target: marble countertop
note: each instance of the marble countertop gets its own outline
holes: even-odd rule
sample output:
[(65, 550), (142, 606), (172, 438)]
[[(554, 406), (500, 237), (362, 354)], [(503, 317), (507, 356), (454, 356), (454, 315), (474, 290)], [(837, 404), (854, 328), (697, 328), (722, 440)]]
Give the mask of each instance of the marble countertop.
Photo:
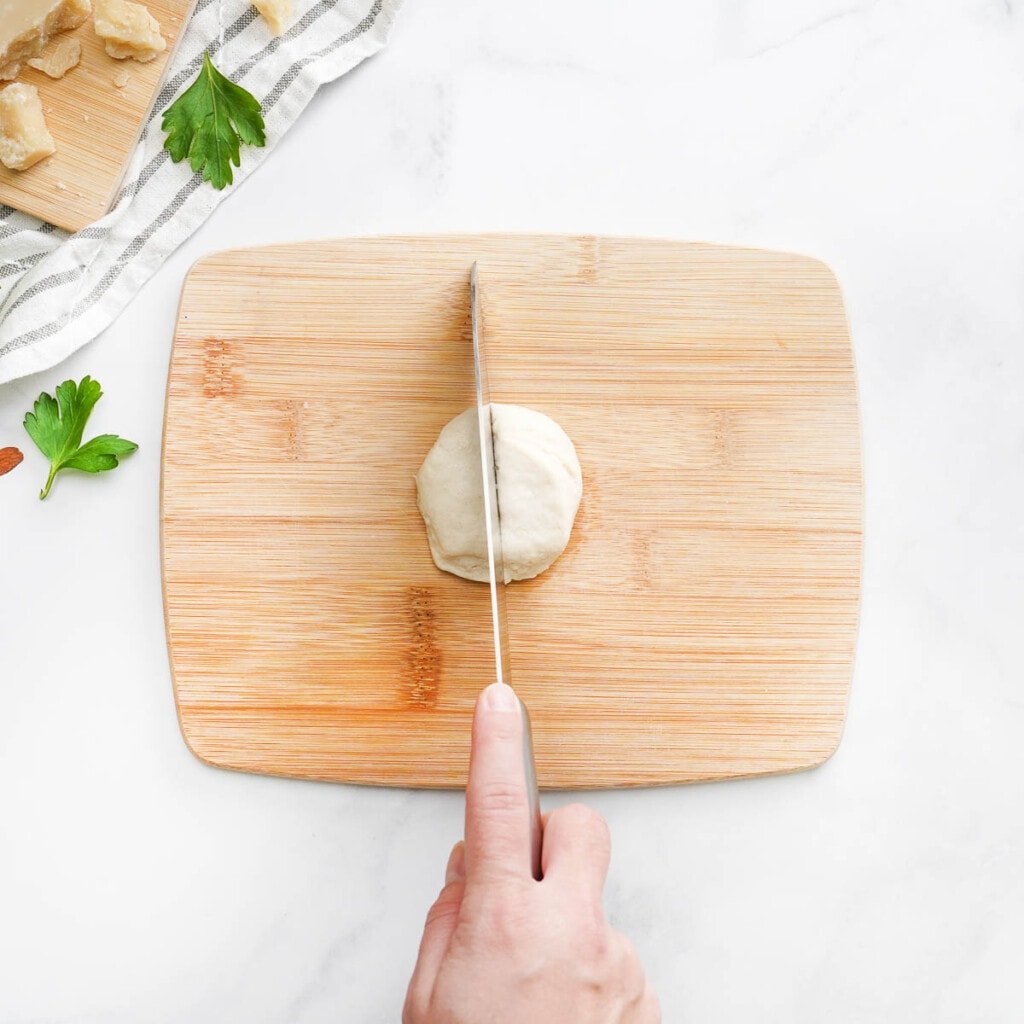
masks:
[(846, 292), (860, 376), (867, 489), (866, 546), (861, 632), (846, 735), (836, 756), (819, 770), (789, 777), (588, 796), (611, 824), (616, 852), (607, 893), (611, 918), (634, 939), (662, 996), (666, 1020), (715, 1024), (969, 1024), (1020, 1019), (1018, 972), (1024, 951), (1024, 517), (1024, 8), (1009, 0), (937, 3), (840, 0), (518, 3), (407, 0), (388, 50), (322, 92), (266, 165), (179, 250), (107, 333), (56, 370), (0, 388), (0, 443), (22, 443), (20, 420), (36, 394), (89, 372), (104, 383), (103, 424), (141, 442), (139, 455), (105, 479), (61, 478), (46, 504), (34, 499), (44, 469), (34, 453), (0, 487), (0, 1024), (396, 1023), (423, 920), (461, 822), (460, 796), (310, 784), (220, 772), (196, 761), (178, 736), (165, 651), (159, 578), (158, 481), (164, 382), (177, 297), (188, 265), (214, 249), (328, 235), (481, 230), (624, 233), (727, 242), (807, 252), (832, 264)]

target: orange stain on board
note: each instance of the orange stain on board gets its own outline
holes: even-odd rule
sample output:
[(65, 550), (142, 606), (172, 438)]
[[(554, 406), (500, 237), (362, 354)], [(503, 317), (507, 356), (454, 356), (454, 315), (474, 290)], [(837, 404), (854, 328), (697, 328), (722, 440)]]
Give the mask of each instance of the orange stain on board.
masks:
[(432, 707), (437, 703), (442, 656), (436, 633), (436, 613), (433, 594), (428, 587), (410, 587), (405, 590), (408, 623), (410, 628), (410, 642), (407, 660), (408, 672), (406, 683), (407, 700), (411, 705), (419, 707)]

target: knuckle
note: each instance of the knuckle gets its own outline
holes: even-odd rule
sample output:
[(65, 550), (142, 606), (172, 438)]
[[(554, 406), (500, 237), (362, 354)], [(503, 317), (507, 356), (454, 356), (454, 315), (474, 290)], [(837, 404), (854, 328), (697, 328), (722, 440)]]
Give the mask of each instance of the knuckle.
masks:
[(577, 939), (580, 952), (583, 958), (588, 962), (595, 965), (609, 966), (613, 959), (613, 938), (604, 922), (601, 914), (584, 912), (577, 924)]
[(490, 917), (491, 927), (499, 938), (506, 942), (514, 942), (518, 937), (522, 929), (523, 921), (522, 913), (516, 907), (506, 904), (499, 904), (493, 908)]
[(444, 921), (458, 916), (458, 906), (451, 903), (433, 905), (428, 912), (426, 920), (426, 926), (431, 928)]
[(426, 918), (426, 926), (431, 927), (442, 921), (458, 916), (461, 905), (461, 885), (457, 890), (453, 887), (449, 887), (444, 890), (435, 902), (429, 909)]
[(660, 1002), (655, 992), (650, 987), (646, 987), (641, 1004), (641, 1024), (661, 1024), (662, 1016)]
[(523, 902), (515, 898), (504, 898), (489, 902), (480, 919), (480, 924), (485, 930), (489, 943), (494, 943), (503, 951), (514, 951), (524, 944), (525, 937), (530, 930), (530, 912)]
[(522, 787), (506, 782), (493, 782), (481, 786), (477, 793), (474, 803), (474, 811), (479, 814), (488, 815), (504, 815), (511, 811), (519, 811), (525, 806), (525, 795)]
[(643, 969), (639, 958), (631, 942), (623, 935), (616, 933), (618, 944), (618, 953), (623, 969), (628, 975), (643, 978)]
[(624, 936), (618, 935), (618, 945), (619, 969), (626, 991), (630, 993), (634, 1003), (639, 1004), (645, 999), (648, 989), (646, 977), (642, 964), (633, 946)]
[(577, 833), (583, 834), (598, 842), (607, 842), (610, 837), (609, 829), (606, 821), (600, 813), (587, 805), (576, 803), (564, 807), (554, 813), (560, 816), (563, 823)]

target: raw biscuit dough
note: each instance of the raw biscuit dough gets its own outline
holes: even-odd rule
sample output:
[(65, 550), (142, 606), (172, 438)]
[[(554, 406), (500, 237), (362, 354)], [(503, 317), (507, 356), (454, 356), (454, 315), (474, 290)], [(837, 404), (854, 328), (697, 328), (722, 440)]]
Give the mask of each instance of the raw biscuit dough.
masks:
[[(574, 446), (560, 426), (544, 414), (518, 405), (492, 404), (495, 462), (506, 582), (531, 578), (546, 570), (566, 548), (582, 493), (582, 474)], [(416, 476), (419, 507), (426, 524), (431, 552), (437, 567), (469, 580), (488, 581), (477, 416), (475, 406), (455, 417), (443, 429)]]

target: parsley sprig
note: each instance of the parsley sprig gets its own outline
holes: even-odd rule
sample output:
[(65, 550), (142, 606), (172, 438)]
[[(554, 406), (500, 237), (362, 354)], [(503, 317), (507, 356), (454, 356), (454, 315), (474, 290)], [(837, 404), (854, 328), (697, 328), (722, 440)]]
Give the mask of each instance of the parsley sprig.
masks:
[(94, 407), (102, 395), (101, 385), (87, 375), (77, 384), (69, 379), (56, 388), (56, 398), (43, 392), (23, 421), (24, 428), (39, 449), (50, 461), (50, 471), (44, 488), (40, 493), (40, 500), (47, 497), (57, 472), (68, 467), (90, 473), (97, 473), (116, 468), (121, 457), (137, 450), (137, 444), (112, 434), (99, 435), (82, 445), (82, 438), (85, 426)]
[(167, 134), (164, 146), (175, 163), (187, 158), (192, 169), (219, 190), (234, 181), (231, 166), (240, 167), (240, 143), (261, 147), (265, 145), (265, 127), (259, 102), (249, 92), (226, 77), (214, 66), (208, 54), (204, 54), (203, 65), (195, 81), (163, 114), (162, 127)]

